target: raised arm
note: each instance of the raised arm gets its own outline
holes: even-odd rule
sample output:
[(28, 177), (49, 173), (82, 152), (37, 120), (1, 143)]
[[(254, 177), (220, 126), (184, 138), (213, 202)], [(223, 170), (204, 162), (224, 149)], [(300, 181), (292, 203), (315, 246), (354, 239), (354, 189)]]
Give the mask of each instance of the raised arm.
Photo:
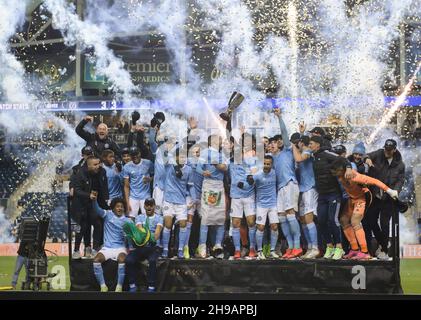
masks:
[(86, 116), (85, 118), (80, 121), (75, 130), (78, 136), (79, 136), (86, 141), (89, 142), (91, 138), (92, 134), (85, 130), (84, 128), (88, 122), (90, 122), (94, 119), (90, 116)]
[(283, 141), (285, 147), (288, 148), (292, 145), (291, 144), (289, 140), (288, 132), (286, 128), (286, 126), (281, 116), (281, 112), (279, 108), (275, 108), (274, 111), (275, 115), (278, 117), (281, 134)]
[(296, 163), (302, 162), (310, 158), (311, 154), (309, 151), (300, 152), (300, 150), (295, 146), (297, 145), (292, 144), (292, 147), (294, 159)]

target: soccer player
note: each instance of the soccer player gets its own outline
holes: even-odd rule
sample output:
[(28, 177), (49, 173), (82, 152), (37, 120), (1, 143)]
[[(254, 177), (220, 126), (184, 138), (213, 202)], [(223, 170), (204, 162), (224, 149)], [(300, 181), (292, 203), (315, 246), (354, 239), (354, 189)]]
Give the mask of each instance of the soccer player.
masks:
[(156, 207), (154, 198), (145, 199), (144, 206), (146, 214), (142, 214), (137, 216), (135, 221), (136, 227), (140, 230), (148, 229), (150, 232), (151, 241), (143, 246), (136, 246), (134, 243), (134, 249), (132, 249), (126, 259), (128, 281), (129, 283), (129, 292), (137, 292), (136, 279), (138, 262), (147, 259), (149, 263), (147, 275), (147, 280), (148, 292), (155, 292), (156, 276), (157, 271), (156, 262), (158, 258), (161, 232), (163, 227), (163, 219), (162, 215), (156, 214)]
[(163, 250), (162, 257), (168, 257), (168, 247), (170, 238), (170, 234), (173, 223), (174, 216), (180, 227), (179, 238), (178, 258), (182, 259), (184, 256), (183, 250), (186, 243), (187, 227), (186, 229), (187, 219), (187, 210), (192, 207), (192, 203), (187, 203), (188, 195), (191, 199), (195, 199), (193, 179), (192, 168), (187, 165), (187, 150), (178, 147), (175, 151), (176, 164), (174, 166), (170, 163), (166, 165), (166, 175), (164, 193), (163, 211), (164, 221), (164, 227), (162, 240), (163, 246)]
[(123, 198), (123, 181), (121, 173), (121, 164), (119, 167), (115, 161), (115, 156), (113, 151), (107, 149), (102, 152), (102, 156), (103, 168), (105, 169), (108, 182), (109, 196), (110, 199), (119, 198)]
[(131, 160), (130, 152), (129, 148), (126, 147), (121, 150), (122, 160), (122, 164), (123, 166), (128, 163), (132, 161)]
[(151, 174), (153, 169), (152, 162), (145, 159), (141, 159), (141, 155), (140, 150), (136, 147), (132, 147), (130, 150), (132, 161), (125, 165), (123, 169), (124, 187), (124, 191), (126, 202), (128, 206), (128, 212), (130, 217), (135, 218), (138, 214), (140, 209), (143, 214), (144, 212), (144, 200), (150, 197), (150, 188)]
[(206, 258), (207, 254), (206, 246), (208, 231), (208, 227), (212, 225), (216, 226), (216, 239), (213, 251), (217, 257), (221, 257), (223, 254), (222, 242), (224, 238), (224, 228), (226, 216), (224, 182), (224, 174), (228, 169), (228, 161), (219, 151), (222, 144), (222, 140), (220, 136), (216, 135), (212, 135), (208, 137), (208, 148), (201, 151), (200, 158), (196, 170), (200, 174), (204, 177), (202, 188), (201, 202), (200, 206), (201, 220), (200, 235), (198, 251), (199, 257)]
[(109, 259), (116, 260), (118, 263), (117, 285), (115, 291), (121, 293), (125, 275), (125, 260), (127, 252), (125, 245), (125, 236), (123, 230), (123, 224), (131, 221), (129, 218), (125, 217), (126, 206), (124, 200), (121, 198), (114, 198), (111, 202), (111, 210), (101, 210), (96, 212), (104, 219), (104, 245), (94, 258), (93, 263), (95, 276), (100, 286), (101, 292), (107, 292), (108, 288), (105, 283), (102, 266), (102, 263)]
[(262, 250), (264, 233), (267, 218), (269, 219), (270, 227), (270, 258), (280, 258), (275, 252), (275, 249), (279, 234), (278, 227), (279, 219), (277, 209), (276, 174), (273, 168), (273, 157), (270, 155), (265, 155), (264, 160), (263, 172), (260, 172), (255, 175), (249, 175), (247, 178), (248, 183), (255, 184), (256, 192), (256, 203), (257, 207), (256, 212), (257, 224), (256, 239), (258, 254), (258, 259), (262, 260), (266, 258)]
[(247, 150), (245, 146), (244, 151), (244, 163), (238, 164), (232, 161), (229, 165), (229, 170), (231, 181), (230, 195), (231, 199), (231, 209), (230, 214), (232, 221), (232, 235), (235, 248), (234, 259), (241, 259), (240, 227), (241, 221), (244, 212), (247, 221), (249, 232), (249, 241), (250, 243), (249, 258), (254, 258), (257, 256), (255, 248), (256, 242), (256, 227), (255, 222), (256, 218), (255, 205), (255, 191), (254, 184), (249, 184), (246, 177), (252, 173), (250, 166), (252, 166), (255, 159), (251, 156), (247, 156), (247, 151), (253, 151), (251, 150)]
[(309, 148), (310, 138), (307, 136), (301, 136), (296, 141), (293, 137), (293, 152), (295, 161), (298, 163), (299, 185), (300, 196), (299, 207), (300, 218), (305, 236), (308, 244), (308, 248), (306, 254), (301, 258), (306, 259), (314, 259), (319, 255), (317, 231), (317, 228), (314, 222), (314, 214), (317, 214), (317, 204), (318, 194), (315, 188), (315, 181), (313, 167), (313, 160), (311, 151)]
[(398, 197), (398, 191), (390, 189), (390, 188), (379, 180), (357, 173), (359, 172), (354, 171), (354, 176), (350, 179), (345, 178), (345, 172), (347, 165), (347, 161), (339, 157), (332, 165), (331, 174), (337, 177), (348, 194), (349, 198), (345, 209), (341, 217), (341, 224), (344, 231), (345, 235), (351, 246), (351, 250), (349, 252), (344, 258), (349, 259), (362, 260), (366, 260), (371, 258), (368, 252), (367, 244), (364, 230), (361, 223), (364, 216), (366, 205), (366, 199), (365, 195), (368, 190), (366, 185), (372, 185), (376, 186), (388, 194), (391, 198), (396, 200)]
[(281, 131), (283, 150), (273, 154), (275, 171), (277, 175), (277, 188), (278, 192), (277, 197), (277, 207), (282, 231), (288, 242), (288, 248), (286, 252), (281, 258), (290, 259), (298, 257), (302, 255), (300, 240), (301, 233), (299, 224), (296, 218), (296, 213), (298, 210), (299, 189), (297, 179), (295, 173), (295, 162), (291, 146), (285, 124), (281, 116), (281, 112), (279, 108), (275, 108), (274, 113), (278, 118)]

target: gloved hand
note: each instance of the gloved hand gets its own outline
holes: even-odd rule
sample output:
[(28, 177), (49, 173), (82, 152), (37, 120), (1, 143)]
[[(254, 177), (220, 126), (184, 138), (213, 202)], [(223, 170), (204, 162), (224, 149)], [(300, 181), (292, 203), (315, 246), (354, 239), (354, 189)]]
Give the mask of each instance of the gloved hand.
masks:
[(244, 185), (244, 183), (242, 182), (238, 182), (237, 187), (241, 189), (243, 189)]
[(183, 175), (181, 168), (181, 166), (177, 165), (174, 166), (175, 173), (177, 177), (177, 178), (181, 179)]
[(255, 181), (254, 180), (253, 176), (252, 175), (248, 175), (247, 177), (247, 181), (249, 185), (253, 185)]
[(140, 119), (140, 115), (138, 111), (133, 111), (131, 115), (132, 119), (132, 124), (133, 126), (137, 124), (135, 123)]
[(392, 199), (397, 200), (399, 195), (398, 191), (394, 190), (389, 188), (386, 192)]

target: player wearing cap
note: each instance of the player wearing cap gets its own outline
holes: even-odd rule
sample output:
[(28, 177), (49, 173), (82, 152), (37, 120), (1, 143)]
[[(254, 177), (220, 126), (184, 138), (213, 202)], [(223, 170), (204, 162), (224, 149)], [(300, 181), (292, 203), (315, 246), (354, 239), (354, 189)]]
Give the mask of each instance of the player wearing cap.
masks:
[[(365, 161), (370, 167), (370, 175), (386, 184), (391, 188), (400, 192), (404, 184), (405, 166), (403, 162), (401, 153), (397, 149), (397, 142), (392, 139), (387, 139), (383, 148), (367, 154), (367, 158)], [(376, 253), (379, 259), (388, 259), (388, 248), (390, 224), (391, 217), (398, 214), (398, 210), (395, 204), (389, 195), (383, 192), (382, 188), (372, 187), (373, 197), (373, 201), (367, 213), (367, 217), (369, 222), (370, 227), (380, 245), (379, 249)], [(380, 216), (380, 227), (378, 222)]]
[(140, 150), (136, 147), (132, 147), (130, 150), (132, 161), (126, 164), (123, 169), (124, 187), (125, 200), (128, 205), (128, 213), (130, 217), (135, 218), (138, 214), (140, 209), (143, 214), (144, 212), (144, 200), (150, 197), (150, 187), (151, 175), (153, 171), (153, 166), (151, 161), (145, 159), (141, 159), (141, 155)]
[(315, 259), (319, 254), (317, 228), (314, 222), (314, 217), (317, 213), (318, 195), (316, 189), (313, 165), (314, 159), (311, 151), (309, 148), (310, 138), (307, 136), (301, 136), (294, 133), (291, 138), (293, 149), (294, 158), (298, 165), (298, 177), (300, 194), (299, 209), (300, 218), (305, 236), (308, 246), (306, 254), (302, 257), (305, 259)]

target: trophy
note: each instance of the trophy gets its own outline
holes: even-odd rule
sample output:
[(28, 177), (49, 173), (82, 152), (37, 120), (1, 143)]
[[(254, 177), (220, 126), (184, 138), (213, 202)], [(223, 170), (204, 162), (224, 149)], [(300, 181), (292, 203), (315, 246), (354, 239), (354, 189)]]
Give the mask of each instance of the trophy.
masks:
[(233, 92), (230, 99), (229, 100), (227, 110), (219, 115), (223, 120), (228, 121), (229, 121), (234, 110), (243, 102), (244, 98), (244, 97), (241, 93), (237, 92)]

